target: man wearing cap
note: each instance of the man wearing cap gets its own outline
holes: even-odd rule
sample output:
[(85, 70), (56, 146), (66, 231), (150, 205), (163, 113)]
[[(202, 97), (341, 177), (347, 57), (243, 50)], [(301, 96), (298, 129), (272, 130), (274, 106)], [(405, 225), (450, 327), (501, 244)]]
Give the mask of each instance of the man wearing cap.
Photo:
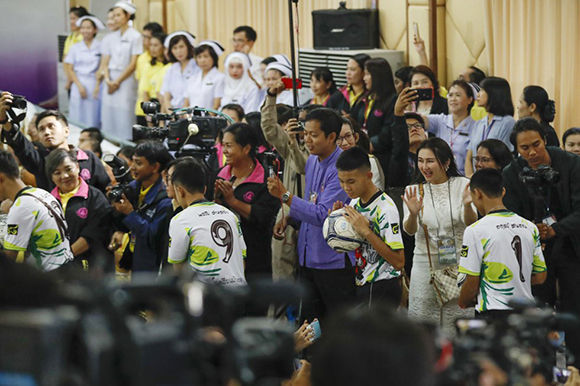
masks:
[(262, 76), (260, 72), (260, 64), (263, 58), (252, 53), (251, 52), (257, 38), (257, 33), (251, 26), (238, 26), (233, 32), (233, 45), (234, 51), (247, 54), (250, 60), (250, 70), (253, 80), (260, 86), (263, 82)]

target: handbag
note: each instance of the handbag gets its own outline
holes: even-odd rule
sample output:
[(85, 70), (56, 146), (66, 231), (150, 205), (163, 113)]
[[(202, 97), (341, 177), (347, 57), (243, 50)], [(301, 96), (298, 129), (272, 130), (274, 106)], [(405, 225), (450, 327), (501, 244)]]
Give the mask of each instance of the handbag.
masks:
[[(459, 297), (461, 289), (457, 282), (458, 272), (458, 266), (456, 265), (450, 266), (436, 270), (433, 269), (430, 248), (429, 235), (426, 224), (422, 225), (425, 235), (426, 245), (429, 262), (430, 272), (430, 283), (433, 287), (435, 291), (437, 301), (440, 307)], [(423, 196), (423, 184), (419, 184), (419, 190), (422, 198)]]

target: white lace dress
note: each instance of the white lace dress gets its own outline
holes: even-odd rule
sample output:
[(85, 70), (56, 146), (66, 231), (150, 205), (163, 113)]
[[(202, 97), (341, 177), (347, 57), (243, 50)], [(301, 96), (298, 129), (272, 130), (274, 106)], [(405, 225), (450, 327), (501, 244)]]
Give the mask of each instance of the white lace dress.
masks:
[[(475, 316), (473, 308), (465, 310), (460, 309), (456, 300), (448, 303), (442, 309), (437, 302), (435, 293), (430, 281), (430, 271), (425, 236), (422, 225), (426, 224), (429, 232), (431, 256), (434, 270), (440, 267), (438, 259), (438, 248), (435, 240), (439, 228), (439, 236), (455, 237), (455, 247), (458, 262), (465, 228), (462, 195), (469, 180), (463, 177), (453, 177), (447, 182), (436, 185), (424, 184), (423, 214), (419, 216), (418, 229), (415, 235), (415, 246), (410, 286), (408, 315), (412, 319), (439, 325), (448, 336), (455, 336), (454, 322), (458, 318), (467, 318)], [(408, 218), (410, 213), (404, 204), (404, 223)], [(451, 204), (453, 221), (451, 219), (450, 202)]]

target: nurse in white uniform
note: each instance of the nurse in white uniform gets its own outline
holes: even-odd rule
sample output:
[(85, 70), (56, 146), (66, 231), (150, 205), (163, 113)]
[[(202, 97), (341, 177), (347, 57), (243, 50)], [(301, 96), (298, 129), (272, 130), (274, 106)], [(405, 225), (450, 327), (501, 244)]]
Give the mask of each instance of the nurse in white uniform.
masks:
[(224, 52), (224, 48), (217, 42), (208, 40), (201, 42), (195, 51), (195, 58), (200, 71), (189, 80), (187, 85), (185, 103), (186, 106), (194, 106), (217, 110), (220, 106), (224, 91), (224, 85), (225, 75), (218, 70), (218, 57)]
[(141, 34), (129, 26), (129, 21), (134, 18), (136, 9), (134, 5), (125, 1), (118, 1), (113, 8), (113, 21), (120, 28), (111, 34), (110, 38), (106, 39), (102, 45), (102, 59), (105, 70), (105, 85), (102, 100), (101, 117), (102, 131), (121, 139), (132, 139), (132, 126), (135, 122), (134, 109), (137, 95), (137, 83), (133, 75), (138, 57), (143, 51)]
[(250, 68), (250, 62), (247, 55), (239, 52), (232, 52), (225, 60), (226, 75), (225, 82), (224, 95), (221, 102), (221, 107), (231, 103), (241, 105), (246, 113), (259, 110), (259, 104), (260, 100), (259, 89), (255, 82), (251, 78), (248, 72)]
[(162, 98), (162, 111), (166, 113), (170, 112), (169, 108), (180, 108), (185, 107), (186, 86), (188, 81), (200, 70), (194, 59), (195, 45), (194, 36), (186, 31), (176, 31), (167, 36), (164, 45), (168, 50), (169, 59), (172, 64), (166, 74), (163, 83), (161, 90)]
[(98, 30), (104, 30), (105, 26), (99, 19), (93, 16), (82, 16), (76, 23), (84, 40), (76, 44), (71, 47), (64, 61), (64, 65), (71, 77), (73, 83), (71, 87), (69, 110), (69, 119), (74, 122), (81, 124), (88, 127), (100, 127), (100, 95), (93, 96), (93, 91), (97, 83), (96, 74), (99, 68), (101, 57), (101, 42), (95, 39)]
[[(266, 67), (264, 79), (265, 79), (266, 90), (278, 83), (282, 77), (292, 78), (292, 71), (291, 66), (287, 64), (282, 61), (277, 61), (271, 63)], [(291, 90), (285, 90), (279, 94), (276, 100), (276, 103), (289, 105), (293, 105), (293, 95)], [(265, 96), (262, 102), (263, 103)], [(275, 57), (279, 55), (275, 55)]]

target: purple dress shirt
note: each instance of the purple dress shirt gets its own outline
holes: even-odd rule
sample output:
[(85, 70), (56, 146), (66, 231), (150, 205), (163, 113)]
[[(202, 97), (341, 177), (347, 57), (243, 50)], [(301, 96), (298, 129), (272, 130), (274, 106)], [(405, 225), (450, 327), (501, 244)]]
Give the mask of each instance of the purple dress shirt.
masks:
[[(345, 254), (336, 252), (330, 248), (324, 239), (322, 232), (323, 224), (328, 215), (328, 210), (332, 208), (334, 201), (348, 201), (348, 196), (340, 186), (337, 170), (335, 164), (338, 157), (342, 151), (338, 148), (326, 159), (319, 161), (318, 156), (312, 155), (308, 158), (305, 169), (305, 200), (293, 195), (289, 217), (301, 222), (298, 240), (299, 265), (303, 267), (319, 269), (340, 269), (345, 268)], [(355, 260), (349, 256), (352, 265)]]

